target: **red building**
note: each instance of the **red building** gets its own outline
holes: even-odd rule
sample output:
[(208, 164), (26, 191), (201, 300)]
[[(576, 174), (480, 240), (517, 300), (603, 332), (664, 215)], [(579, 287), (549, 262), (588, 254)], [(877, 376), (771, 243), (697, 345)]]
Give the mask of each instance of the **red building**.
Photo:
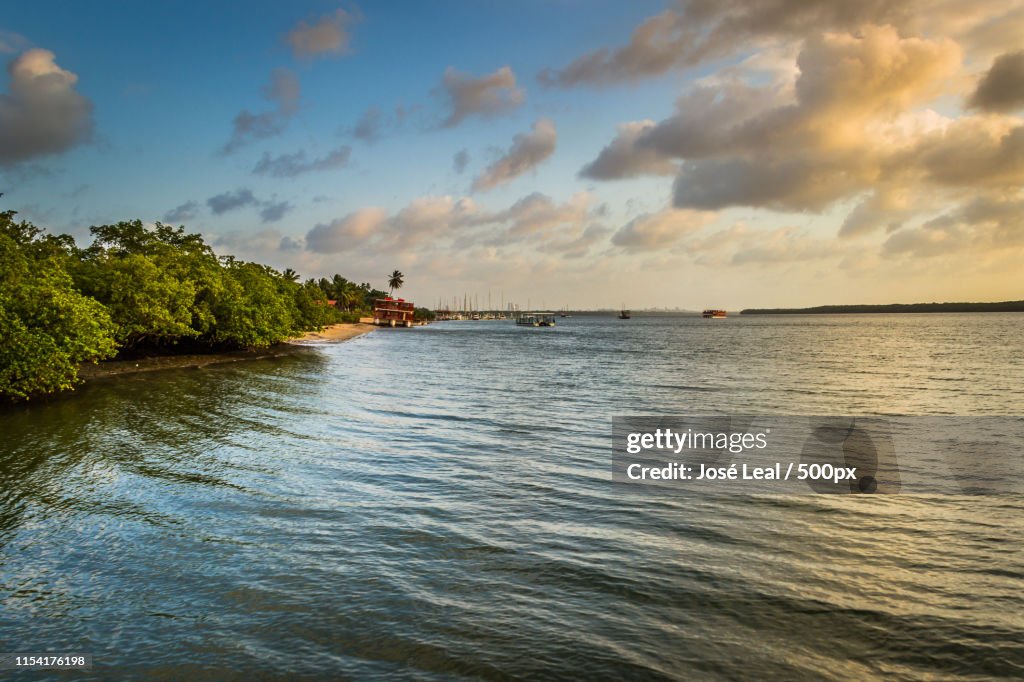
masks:
[(413, 303), (400, 298), (396, 299), (385, 297), (384, 299), (375, 299), (373, 313), (373, 323), (377, 325), (396, 327), (396, 326), (411, 327), (413, 323), (415, 307)]

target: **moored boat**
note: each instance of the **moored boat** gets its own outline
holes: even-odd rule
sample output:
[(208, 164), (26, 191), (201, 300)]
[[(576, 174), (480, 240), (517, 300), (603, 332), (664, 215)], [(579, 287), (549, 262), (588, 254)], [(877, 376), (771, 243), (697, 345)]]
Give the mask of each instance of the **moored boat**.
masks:
[(702, 318), (715, 319), (723, 319), (727, 317), (727, 311), (719, 309), (707, 309), (702, 312)]
[(555, 315), (551, 313), (521, 313), (515, 319), (515, 323), (520, 326), (545, 327), (552, 327), (556, 326)]

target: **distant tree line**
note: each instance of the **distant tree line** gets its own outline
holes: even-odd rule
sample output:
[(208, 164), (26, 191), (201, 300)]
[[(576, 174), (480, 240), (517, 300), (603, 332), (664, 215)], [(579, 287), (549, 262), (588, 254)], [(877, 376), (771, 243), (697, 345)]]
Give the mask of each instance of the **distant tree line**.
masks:
[[(0, 212), (0, 398), (19, 400), (69, 389), (77, 383), (79, 363), (144, 354), (263, 348), (334, 322), (355, 321), (384, 293), (365, 283), (357, 285), (336, 274), (332, 279), (298, 281), (295, 271), (278, 272), (266, 265), (216, 255), (200, 235), (159, 223), (149, 229), (139, 220), (91, 228), (93, 243), (80, 249), (70, 235), (52, 235), (8, 212)], [(339, 307), (328, 305), (328, 299), (338, 300)]]
[(743, 309), (740, 314), (762, 315), (773, 314), (851, 314), (882, 313), (948, 313), (971, 312), (1024, 312), (1024, 301), (1006, 301), (1004, 302), (982, 302), (978, 303), (964, 302), (897, 304), (872, 305), (868, 304), (846, 305), (829, 305), (804, 308), (787, 309), (783, 308)]

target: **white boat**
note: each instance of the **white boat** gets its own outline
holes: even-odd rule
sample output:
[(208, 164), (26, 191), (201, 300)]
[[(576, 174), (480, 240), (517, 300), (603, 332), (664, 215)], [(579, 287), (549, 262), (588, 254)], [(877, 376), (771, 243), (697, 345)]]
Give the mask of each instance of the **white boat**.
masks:
[(552, 327), (556, 326), (555, 317), (553, 313), (542, 312), (538, 313), (522, 313), (515, 319), (515, 323), (520, 326), (545, 327)]

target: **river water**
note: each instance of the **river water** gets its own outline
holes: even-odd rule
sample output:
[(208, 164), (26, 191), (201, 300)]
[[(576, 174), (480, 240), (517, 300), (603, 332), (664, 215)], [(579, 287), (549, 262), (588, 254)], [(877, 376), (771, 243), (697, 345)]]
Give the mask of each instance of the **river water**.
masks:
[(66, 398), (0, 412), (0, 651), (90, 653), (93, 671), (53, 674), (70, 679), (451, 678), (676, 679), (1024, 678), (1024, 500), (1019, 496), (659, 496), (612, 485), (610, 467), (611, 416), (693, 414), (1024, 415), (1024, 315), (777, 316), (706, 320), (690, 317), (571, 316), (552, 329), (518, 328), (508, 322), (448, 322), (410, 330), (381, 330), (347, 343), (318, 346), (288, 357), (98, 380)]

